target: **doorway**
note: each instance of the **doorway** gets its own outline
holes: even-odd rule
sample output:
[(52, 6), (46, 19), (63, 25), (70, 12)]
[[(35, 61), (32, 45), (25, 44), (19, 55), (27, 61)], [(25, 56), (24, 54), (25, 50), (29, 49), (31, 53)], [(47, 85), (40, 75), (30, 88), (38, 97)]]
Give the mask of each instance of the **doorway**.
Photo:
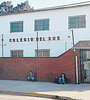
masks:
[(90, 83), (90, 50), (81, 50), (81, 82), (84, 83)]

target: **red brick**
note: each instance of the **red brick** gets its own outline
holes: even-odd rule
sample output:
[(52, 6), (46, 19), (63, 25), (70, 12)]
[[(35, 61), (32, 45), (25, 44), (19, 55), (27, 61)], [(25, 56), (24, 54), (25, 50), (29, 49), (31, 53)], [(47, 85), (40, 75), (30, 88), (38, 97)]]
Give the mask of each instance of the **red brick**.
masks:
[[(44, 58), (0, 58), (0, 78), (3, 79), (8, 79), (23, 80), (27, 80), (27, 76), (29, 71), (31, 70), (36, 73), (35, 74), (37, 78), (38, 81), (49, 81), (53, 82), (55, 77), (57, 76), (58, 77), (60, 76), (62, 72), (64, 72), (66, 76), (69, 80), (69, 82), (74, 83), (75, 81), (75, 70), (74, 51), (72, 49), (68, 51), (60, 56), (55, 58), (56, 57)], [(78, 49), (76, 52), (78, 56), (79, 60), (78, 58), (79, 66), (79, 82), (80, 80), (80, 53)]]

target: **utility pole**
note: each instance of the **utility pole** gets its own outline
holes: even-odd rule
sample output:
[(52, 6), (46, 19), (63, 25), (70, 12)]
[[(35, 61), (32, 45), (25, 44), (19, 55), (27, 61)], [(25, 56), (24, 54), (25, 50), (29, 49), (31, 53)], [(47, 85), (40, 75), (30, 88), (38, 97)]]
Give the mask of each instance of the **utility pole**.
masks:
[(4, 54), (3, 53), (3, 45), (4, 47), (3, 43), (4, 41), (3, 37), (3, 33), (2, 36), (2, 58)]
[(38, 31), (37, 33), (37, 58), (38, 56)]
[(37, 53), (36, 57), (37, 55), (36, 59), (37, 58), (36, 62), (37, 68), (37, 81), (39, 78), (39, 65), (38, 52), (38, 31), (37, 34), (37, 38), (36, 36), (37, 46), (36, 55)]
[[(78, 85), (79, 82), (78, 77), (79, 77), (78, 73), (79, 75), (78, 70), (78, 56), (75, 54), (77, 53), (74, 54), (75, 64), (75, 80)], [(74, 42), (74, 34), (73, 30), (71, 30), (72, 34), (72, 38), (73, 46), (73, 48), (75, 43)], [(75, 48), (74, 51), (75, 52)]]
[(73, 30), (71, 30), (72, 34), (72, 39), (73, 45), (74, 47), (74, 34)]
[(2, 48), (2, 59), (4, 56), (4, 47), (5, 45), (6, 47), (6, 43), (4, 46), (4, 41), (3, 34), (2, 35), (2, 40), (1, 38), (2, 44), (0, 45)]

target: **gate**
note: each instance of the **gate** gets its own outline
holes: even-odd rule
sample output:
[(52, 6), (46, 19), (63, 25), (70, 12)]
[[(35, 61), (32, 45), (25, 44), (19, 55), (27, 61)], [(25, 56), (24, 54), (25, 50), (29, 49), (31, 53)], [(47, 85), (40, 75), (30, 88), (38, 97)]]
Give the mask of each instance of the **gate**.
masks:
[(84, 83), (90, 83), (90, 51), (88, 50), (81, 50), (81, 81)]

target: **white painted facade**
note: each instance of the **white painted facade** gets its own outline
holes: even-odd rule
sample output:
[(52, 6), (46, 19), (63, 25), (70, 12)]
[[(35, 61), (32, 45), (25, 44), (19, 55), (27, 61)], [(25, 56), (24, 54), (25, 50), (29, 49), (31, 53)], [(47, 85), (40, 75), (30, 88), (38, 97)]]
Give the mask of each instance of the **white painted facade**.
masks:
[[(50, 51), (50, 57), (57, 57), (62, 54), (67, 50), (71, 48), (72, 48), (73, 44), (72, 42), (72, 38), (71, 29), (68, 29), (68, 17), (71, 16), (86, 15), (86, 28), (79, 28), (73, 29), (74, 33), (75, 43), (81, 40), (90, 40), (90, 5), (87, 6), (75, 7), (60, 9), (56, 9), (43, 11), (39, 11), (26, 13), (16, 14), (0, 16), (0, 45), (2, 45), (1, 39), (3, 33), (4, 39), (4, 44), (8, 44), (5, 46), (4, 47), (4, 57), (10, 57), (10, 50), (23, 50), (23, 56), (26, 57), (35, 57), (35, 51), (37, 48), (37, 44), (36, 40), (32, 41), (15, 42), (11, 42), (8, 40), (15, 38), (15, 39), (26, 38), (36, 38), (37, 36), (37, 32), (35, 31), (34, 30), (34, 23), (36, 19), (44, 19), (48, 18), (50, 21), (49, 26), (49, 30), (47, 31), (38, 31), (38, 35), (40, 35), (37, 37), (45, 37), (46, 40), (48, 38), (46, 37), (51, 37), (56, 36), (54, 37), (60, 36), (60, 40), (44, 41), (39, 41), (38, 44), (38, 49), (49, 49)], [(18, 32), (10, 33), (10, 22), (14, 22), (16, 21), (23, 21), (23, 26), (24, 24), (23, 31), (24, 32)], [(0, 57), (2, 57), (2, 46), (0, 46)], [(69, 36), (71, 37), (68, 37)]]

